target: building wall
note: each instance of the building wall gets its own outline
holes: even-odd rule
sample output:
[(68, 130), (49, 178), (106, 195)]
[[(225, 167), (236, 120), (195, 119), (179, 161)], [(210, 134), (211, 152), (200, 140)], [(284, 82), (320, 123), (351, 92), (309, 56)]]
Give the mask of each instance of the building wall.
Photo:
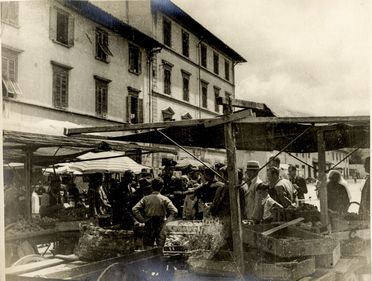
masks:
[[(22, 94), (15, 99), (19, 101), (49, 108), (54, 112), (52, 97), (52, 80), (53, 74), (51, 60), (72, 67), (69, 73), (69, 101), (68, 108), (64, 111), (68, 114), (73, 113), (84, 114), (88, 116), (95, 116), (95, 80), (93, 76), (97, 75), (112, 80), (108, 87), (108, 113), (105, 119), (118, 122), (127, 122), (126, 107), (127, 86), (140, 90), (140, 97), (149, 91), (145, 88), (147, 84), (146, 53), (142, 48), (142, 72), (139, 76), (128, 72), (128, 40), (108, 30), (109, 38), (109, 47), (114, 57), (109, 57), (110, 62), (106, 63), (95, 59), (95, 30), (99, 25), (70, 10), (56, 2), (43, 0), (45, 1), (19, 1), (19, 28), (3, 24), (2, 46), (14, 48), (22, 51), (18, 58), (18, 79)], [(55, 6), (67, 11), (74, 16), (74, 45), (69, 48), (53, 42), (49, 37), (50, 6)]]

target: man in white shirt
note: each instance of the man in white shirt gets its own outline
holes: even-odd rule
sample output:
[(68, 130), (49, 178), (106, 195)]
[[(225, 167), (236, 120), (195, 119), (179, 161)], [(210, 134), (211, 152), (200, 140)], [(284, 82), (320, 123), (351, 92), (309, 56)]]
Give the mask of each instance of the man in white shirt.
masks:
[(258, 171), (260, 167), (258, 161), (248, 161), (246, 168), (246, 183), (241, 188), (242, 199), (243, 205), (243, 218), (250, 220), (255, 220), (256, 217), (259, 218), (257, 213), (258, 209), (256, 207), (259, 203), (256, 197), (256, 189), (257, 185), (263, 181), (258, 177)]

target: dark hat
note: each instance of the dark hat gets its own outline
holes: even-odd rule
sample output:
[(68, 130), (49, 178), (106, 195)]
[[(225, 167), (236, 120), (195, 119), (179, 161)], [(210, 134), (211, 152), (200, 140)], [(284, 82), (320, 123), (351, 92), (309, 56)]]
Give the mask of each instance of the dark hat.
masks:
[(151, 180), (144, 178), (142, 178), (139, 180), (139, 184), (141, 188), (147, 187), (151, 187)]
[(248, 161), (247, 164), (246, 169), (249, 170), (259, 170), (260, 168), (259, 162), (257, 161)]

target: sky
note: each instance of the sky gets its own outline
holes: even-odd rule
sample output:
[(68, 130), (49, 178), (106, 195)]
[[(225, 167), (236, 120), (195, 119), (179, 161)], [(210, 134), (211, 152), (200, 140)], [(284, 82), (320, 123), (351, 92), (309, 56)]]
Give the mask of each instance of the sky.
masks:
[(171, 0), (196, 20), (245, 58), (249, 62), (236, 66), (236, 98), (266, 103), (277, 115), (299, 116), (304, 114), (317, 116), (368, 115), (370, 105), (369, 94), (371, 79), (370, 67), (371, 63), (370, 54), (369, 35), (370, 29), (368, 0)]

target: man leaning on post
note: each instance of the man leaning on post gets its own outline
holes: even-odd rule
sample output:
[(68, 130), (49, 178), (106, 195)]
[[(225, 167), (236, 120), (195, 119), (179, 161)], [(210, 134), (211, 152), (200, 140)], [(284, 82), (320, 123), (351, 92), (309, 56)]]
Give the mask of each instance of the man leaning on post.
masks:
[(155, 241), (158, 248), (159, 247), (163, 247), (165, 243), (165, 234), (163, 231), (164, 226), (166, 217), (168, 211), (169, 215), (168, 220), (172, 220), (178, 211), (169, 198), (165, 196), (160, 194), (161, 189), (163, 188), (164, 184), (163, 180), (160, 178), (155, 178), (152, 182), (152, 194), (148, 195), (144, 197), (134, 206), (132, 210), (135, 217), (138, 221), (145, 224), (144, 231), (144, 246), (147, 248), (153, 247)]

